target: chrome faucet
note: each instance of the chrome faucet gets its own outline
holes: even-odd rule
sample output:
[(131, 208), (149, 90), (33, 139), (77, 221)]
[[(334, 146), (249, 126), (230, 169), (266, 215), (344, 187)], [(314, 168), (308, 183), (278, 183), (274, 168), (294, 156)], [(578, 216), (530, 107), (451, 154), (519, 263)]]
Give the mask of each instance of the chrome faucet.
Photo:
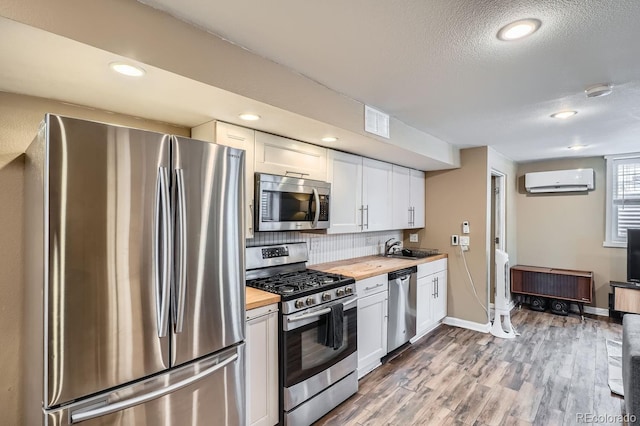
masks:
[[(396, 238), (391, 238), (385, 242), (385, 248), (384, 255), (386, 256), (391, 255), (390, 251), (396, 246), (402, 245), (401, 244), (401, 242), (396, 240), (394, 239)], [(392, 242), (391, 244), (389, 243)]]

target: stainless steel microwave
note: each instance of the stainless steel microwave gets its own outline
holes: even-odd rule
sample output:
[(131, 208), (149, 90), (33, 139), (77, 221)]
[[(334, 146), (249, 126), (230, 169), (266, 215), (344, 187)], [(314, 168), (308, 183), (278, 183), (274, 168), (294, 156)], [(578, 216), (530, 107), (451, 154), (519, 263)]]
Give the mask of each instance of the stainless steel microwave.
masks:
[(255, 216), (255, 231), (287, 231), (325, 229), (329, 228), (329, 208), (331, 184), (327, 182), (301, 178), (260, 173), (255, 173), (255, 182), (256, 207)]

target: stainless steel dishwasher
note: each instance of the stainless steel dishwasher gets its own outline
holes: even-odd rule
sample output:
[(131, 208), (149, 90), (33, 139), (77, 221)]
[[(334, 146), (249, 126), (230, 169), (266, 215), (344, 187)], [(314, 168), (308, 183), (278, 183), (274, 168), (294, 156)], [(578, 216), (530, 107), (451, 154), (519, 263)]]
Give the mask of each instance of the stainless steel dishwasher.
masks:
[(390, 352), (397, 348), (411, 339), (416, 333), (416, 308), (417, 266), (394, 271), (388, 274), (389, 293), (387, 345), (387, 351)]

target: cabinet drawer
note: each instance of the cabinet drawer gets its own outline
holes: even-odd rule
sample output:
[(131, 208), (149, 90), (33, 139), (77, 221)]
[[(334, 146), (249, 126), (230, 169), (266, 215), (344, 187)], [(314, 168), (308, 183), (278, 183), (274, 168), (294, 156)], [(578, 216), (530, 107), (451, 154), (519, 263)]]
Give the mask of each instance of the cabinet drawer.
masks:
[(386, 291), (388, 290), (388, 281), (387, 274), (382, 274), (377, 276), (357, 281), (356, 284), (356, 288), (358, 297), (361, 298), (373, 294)]
[(269, 314), (273, 312), (278, 312), (278, 304), (276, 303), (249, 310), (246, 311), (246, 320), (249, 321), (256, 318)]
[(441, 259), (436, 261), (424, 263), (417, 266), (417, 279), (437, 272), (442, 271), (447, 269), (447, 259)]

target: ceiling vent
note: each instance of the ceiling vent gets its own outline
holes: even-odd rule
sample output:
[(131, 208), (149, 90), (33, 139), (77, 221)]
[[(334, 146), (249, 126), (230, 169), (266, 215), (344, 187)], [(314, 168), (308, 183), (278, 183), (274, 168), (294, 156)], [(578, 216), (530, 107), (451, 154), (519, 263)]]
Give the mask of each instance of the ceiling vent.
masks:
[(365, 105), (365, 131), (386, 138), (390, 138), (389, 131), (389, 115), (370, 107)]
[(525, 187), (528, 192), (533, 193), (543, 193), (566, 192), (586, 191), (594, 189), (594, 170), (590, 168), (584, 169), (563, 170), (529, 173), (525, 174)]

